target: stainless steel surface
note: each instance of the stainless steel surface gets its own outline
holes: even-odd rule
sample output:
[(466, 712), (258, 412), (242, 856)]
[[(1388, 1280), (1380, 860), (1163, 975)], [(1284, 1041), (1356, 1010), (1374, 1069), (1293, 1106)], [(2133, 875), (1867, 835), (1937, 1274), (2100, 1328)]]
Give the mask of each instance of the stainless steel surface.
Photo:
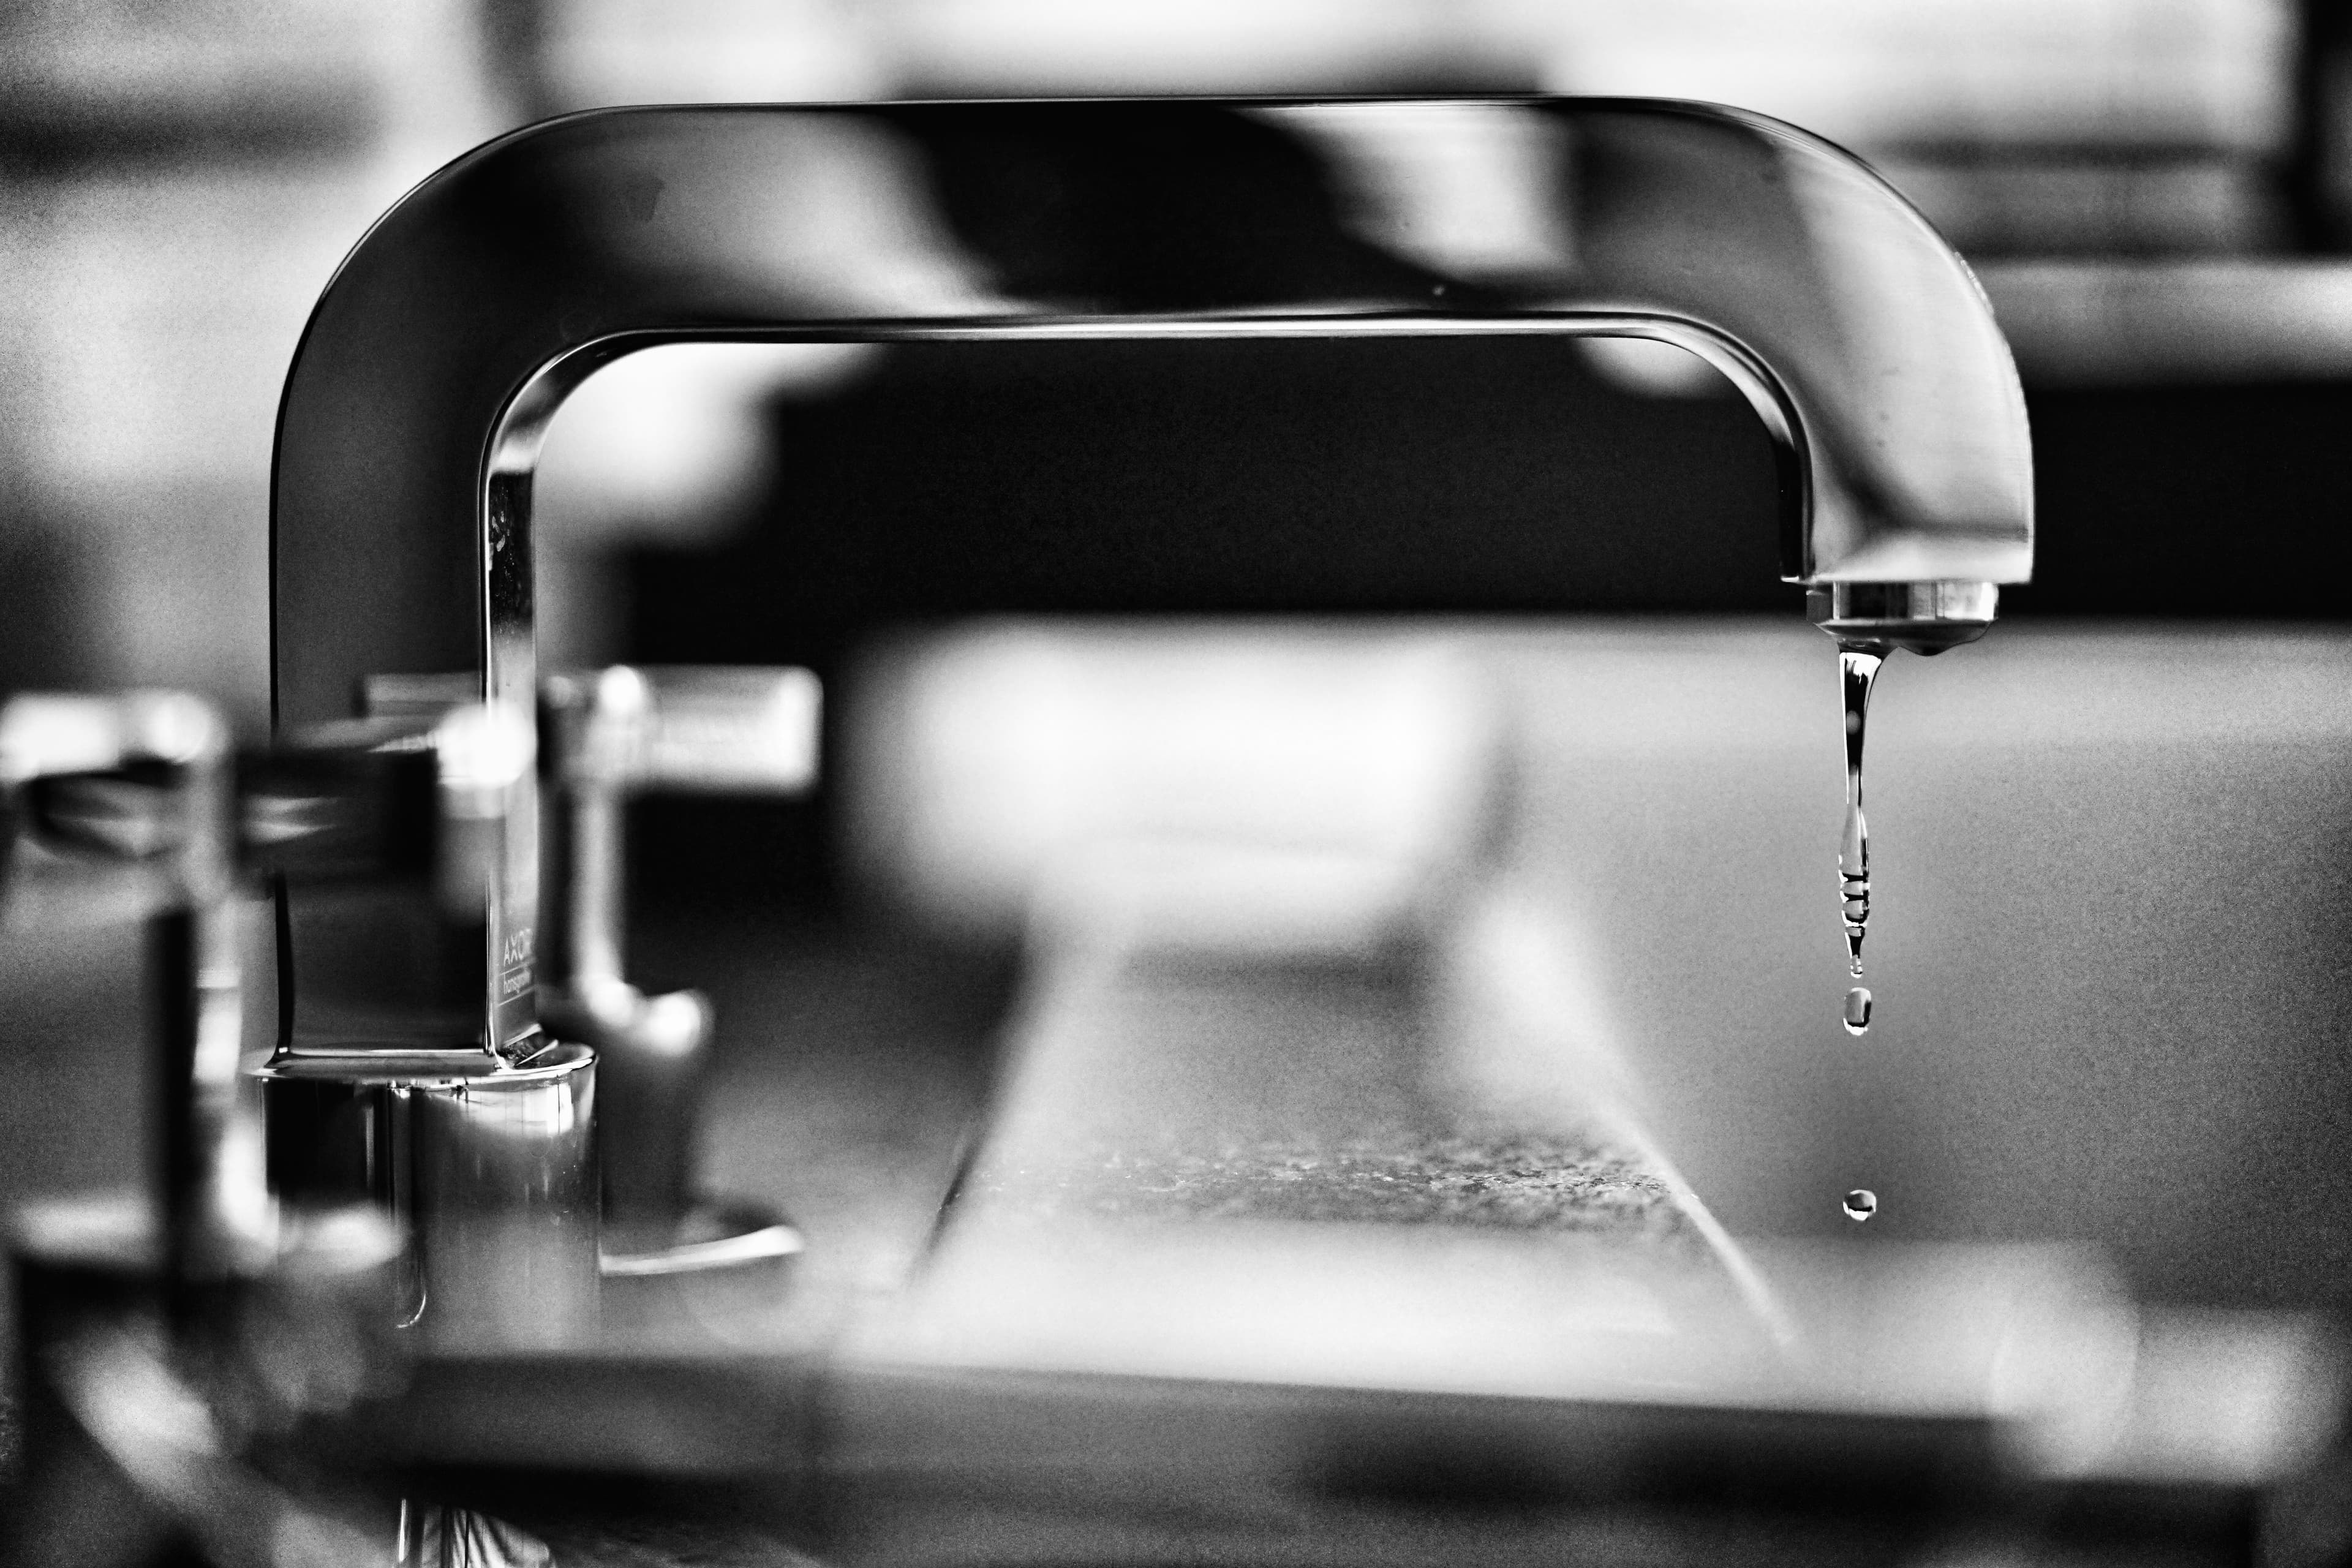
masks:
[[(552, 808), (543, 819), (542, 894), (550, 936), (540, 955), (546, 1020), (560, 1038), (584, 1044), (596, 1054), (604, 1278), (625, 1282), (729, 1272), (774, 1279), (776, 1267), (803, 1250), (800, 1232), (763, 1205), (698, 1201), (691, 1178), (692, 1134), (712, 1022), (708, 1000), (693, 991), (646, 996), (623, 973), (625, 801), (641, 791), (791, 795), (815, 780), (821, 695), (815, 677), (801, 669), (615, 667), (590, 674), (550, 674), (542, 683), (539, 715)], [(373, 674), (360, 686), (368, 719), (391, 723), (441, 720), (467, 706), (464, 679)], [(623, 1282), (632, 1300), (612, 1301), (617, 1320), (637, 1326), (688, 1310), (675, 1291)]]
[[(334, 1006), (314, 1008), (307, 1031), (289, 1030), (281, 1007), (277, 1052), (341, 1057), (367, 1052), (448, 1057), (457, 1071), (505, 1059), (485, 1047), (479, 1018), (486, 973), (494, 984), (502, 972), (487, 964), (482, 941), (489, 889), (509, 864), (516, 792), (533, 773), (536, 739), (527, 715), (467, 703), (420, 719), (335, 722), (286, 731), (277, 745), (241, 765), (243, 858), (248, 871), (303, 891), (311, 911), (312, 935), (356, 930), (369, 939), (362, 960), (342, 971)], [(280, 928), (280, 982), (302, 973), (312, 959), (302, 934)]]
[(1979, 638), (1989, 627), (1998, 609), (1998, 587), (1992, 584), (1971, 582), (1932, 582), (1904, 584), (1822, 584), (1808, 590), (1807, 614), (1822, 630), (1842, 642), (1891, 644), (1919, 654), (1932, 655)]
[(401, 1317), (431, 1341), (489, 1346), (568, 1342), (595, 1331), (598, 1301), (594, 1053), (584, 1046), (547, 1043), (519, 1061), (483, 1049), (467, 1004), (479, 995), (482, 913), (505, 863), (512, 791), (535, 765), (532, 733), (523, 717), (482, 704), (442, 712), (429, 729), (392, 721), (331, 726), (278, 748), (249, 771), (247, 809), (273, 836), (248, 854), (287, 886), (331, 884), (353, 921), (406, 931), (431, 962), (422, 986), (399, 951), (387, 953), (393, 993), (347, 1017), (345, 1037), (289, 1037), (250, 1075), (261, 1114), (270, 1194), (289, 1212), (309, 1213), (364, 1204), (389, 1216), (407, 1243)]
[(679, 1239), (674, 1231), (667, 1244), (651, 1251), (635, 1253), (608, 1248), (603, 1255), (603, 1274), (605, 1280), (664, 1279), (779, 1263), (800, 1254), (805, 1245), (798, 1231), (757, 1205), (709, 1205), (709, 1234), (698, 1239)]
[[(468, 672), (487, 700), (521, 710), (534, 700), (529, 479), (540, 430), (566, 393), (601, 363), (653, 342), (699, 338), (856, 340), (1531, 332), (1662, 337), (1706, 356), (1748, 395), (1781, 455), (1783, 574), (1801, 582), (2023, 581), (2032, 555), (2030, 444), (2011, 357), (1974, 279), (1916, 211), (1857, 161), (1801, 131), (1736, 110), (1661, 101), (1511, 100), (1383, 102), (1092, 102), (636, 110), (588, 114), (516, 132), (450, 165), (386, 216), (347, 260), (312, 316), (282, 402), (273, 499), (275, 710), (282, 724), (339, 716), (370, 674)], [(535, 795), (516, 797), (506, 875), (491, 906), (488, 1044), (520, 1053), (535, 1032)], [(290, 920), (312, 956), (289, 1002), (299, 1035), (366, 939), (329, 939), (296, 896)], [(1111, 128), (1243, 157), (1107, 157)], [(1467, 175), (1505, 195), (1490, 208), (1451, 200)]]
[[(1670, 1562), (1937, 1561), (1955, 1541), (1999, 1542), (1999, 1562), (2248, 1561), (2255, 1518), (2273, 1552), (2299, 1530), (2328, 1531), (2323, 1489), (2343, 1383), (2331, 1334), (2315, 1322), (2134, 1312), (2087, 1258), (2053, 1248), (1776, 1247), (1759, 1260), (1807, 1329), (1775, 1352), (1683, 1279), (1596, 1271), (1575, 1251), (1496, 1247), (1474, 1238), (1337, 1234), (1260, 1233), (1244, 1247), (1121, 1247), (1082, 1233), (1038, 1258), (943, 1274), (850, 1349), (835, 1376), (822, 1463), (835, 1488), (834, 1553), (859, 1563), (946, 1562), (977, 1540), (1019, 1562), (1530, 1562), (1572, 1555)], [(1234, 1333), (1234, 1304), (1268, 1297), (1294, 1309)], [(1099, 1293), (1076, 1312), (1065, 1288), (1082, 1277)]]
[[(1390, 1226), (1273, 1225), (1217, 1237), (1073, 1226), (1034, 1251), (961, 1249), (900, 1288), (964, 1111), (988, 1094), (973, 1064), (906, 1005), (929, 977), (905, 952), (828, 953), (825, 939), (699, 910), (688, 927), (646, 931), (647, 953), (725, 955), (721, 1004), (752, 1038), (814, 1022), (807, 1050), (739, 1052), (722, 1063), (713, 1163), (732, 1185), (804, 1201), (813, 1245), (796, 1308), (887, 1230), (901, 1244), (870, 1270), (845, 1342), (832, 1321), (737, 1320), (730, 1350), (432, 1359), (384, 1420), (392, 1451), (449, 1467), (494, 1513), (503, 1505), (479, 1467), (529, 1467), (581, 1478), (541, 1513), (512, 1517), (552, 1541), (557, 1524), (635, 1542), (655, 1531), (628, 1507), (677, 1484), (669, 1529), (715, 1529), (736, 1550), (788, 1540), (828, 1562), (1143, 1562), (1549, 1561), (1575, 1547), (1654, 1562), (1935, 1561), (1955, 1542), (1997, 1542), (2004, 1562), (2245, 1562), (2247, 1521), (2329, 1518), (2325, 1468), (2339, 1363), (2325, 1324), (2284, 1314), (2178, 1312), (2128, 1306), (2094, 1255), (2060, 1247), (1923, 1246), (1890, 1232), (1757, 1247), (1758, 1262), (1803, 1331), (1786, 1360), (1723, 1353), (1756, 1334), (1692, 1279), (1578, 1238)], [(1773, 654), (1727, 703), (1752, 710), (1755, 687), (1798, 686)], [(1670, 1373), (1622, 1400), (1566, 1395), (1643, 1371)], [(1784, 829), (1800, 889), (1818, 889), (1818, 847)], [(1780, 627), (1787, 665), (1819, 671), (1819, 637)], [(1756, 1058), (1740, 1096), (1786, 1060), (1738, 1038), (1725, 1055)], [(1712, 990), (1783, 1014), (1740, 977)], [(1652, 690), (1621, 700), (1659, 722), (1675, 721)], [(1784, 1157), (1801, 1185), (1819, 1152), (1811, 1144)], [(1777, 708), (1750, 724), (1775, 736), (1791, 727)], [(1923, 668), (1983, 679), (1976, 659)], [(1698, 829), (1710, 845), (1747, 831), (1738, 823)], [(676, 1561), (731, 1560), (708, 1542)], [(1562, 1397), (1504, 1392), (1520, 1379)], [(1580, 708), (1573, 728), (1608, 730)], [(1807, 1100), (1836, 1099), (1808, 1077)]]
[[(1321, 1226), (1267, 1231), (1234, 1248), (1077, 1233), (1028, 1259), (967, 1253), (828, 1358), (832, 1335), (789, 1336), (746, 1318), (742, 1351), (644, 1355), (597, 1348), (427, 1358), (403, 1395), (364, 1412), (371, 1457), (442, 1464), (431, 1481), (551, 1542), (559, 1561), (786, 1561), (784, 1542), (850, 1563), (961, 1562), (982, 1542), (994, 1562), (1522, 1562), (1578, 1548), (1661, 1562), (1928, 1561), (1954, 1542), (1997, 1542), (2007, 1562), (2244, 1562), (2250, 1520), (2271, 1539), (2332, 1525), (2325, 1454), (2339, 1363), (2319, 1326), (2277, 1315), (2129, 1312), (2091, 1259), (2056, 1248), (1771, 1247), (1759, 1259), (1778, 1289), (1801, 1298), (1806, 1342), (1786, 1363), (1719, 1357), (1706, 1301), (1680, 1279), (1586, 1268), (1576, 1246)], [(752, 1053), (726, 1097), (738, 1160), (777, 1153), (818, 1184), (842, 1177), (844, 1106), (801, 1053)], [(908, 1091), (953, 1069), (908, 1049), (903, 1020), (870, 1041), (845, 1037), (837, 1019), (819, 1036), (836, 1066)], [(873, 1189), (907, 1166), (904, 1105), (869, 1107), (862, 1187)], [(1227, 1371), (1254, 1344), (1262, 1363), (1342, 1382), (1150, 1375), (1192, 1366)], [(675, 939), (750, 958), (783, 943), (716, 921)], [(1236, 1335), (1218, 1314), (1304, 1285), (1311, 1294)], [(1594, 1380), (1645, 1370), (1676, 1374), (1622, 1400), (1594, 1397)], [(516, 1466), (566, 1473), (559, 1489), (501, 1493)], [(1556, 1398), (1492, 1391), (1488, 1380), (1543, 1382)], [(774, 965), (739, 963), (740, 984), (777, 988)], [(1121, 1375), (1070, 1367), (1131, 1360)], [(856, 992), (828, 970), (819, 993)]]

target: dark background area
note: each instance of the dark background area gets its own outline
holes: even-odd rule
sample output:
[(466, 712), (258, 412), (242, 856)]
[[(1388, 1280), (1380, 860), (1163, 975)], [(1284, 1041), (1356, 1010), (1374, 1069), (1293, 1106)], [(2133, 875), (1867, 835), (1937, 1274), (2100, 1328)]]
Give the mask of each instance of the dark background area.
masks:
[[(804, 663), (836, 683), (877, 632), (980, 614), (1392, 616), (1401, 613), (1798, 615), (1800, 591), (1780, 581), (1772, 458), (1756, 416), (1726, 384), (1713, 395), (1653, 396), (1617, 384), (1561, 340), (1508, 338), (898, 347), (830, 397), (778, 401), (768, 416), (780, 479), (731, 542), (634, 555), (628, 657), (649, 663)], [(2305, 384), (2047, 388), (2030, 391), (2039, 513), (2035, 582), (2003, 591), (2004, 618), (2312, 624), (2352, 616), (2351, 383)], [(639, 806), (635, 874), (646, 895), (805, 910), (833, 907), (829, 812), (814, 805), (649, 802)]]
[[(835, 663), (860, 633), (901, 621), (980, 613), (1785, 612), (1799, 596), (1779, 580), (1771, 459), (1755, 415), (1733, 395), (1659, 399), (1616, 388), (1559, 340), (1502, 338), (1181, 344), (903, 346), (840, 395), (779, 406), (772, 429), (784, 473), (747, 538), (715, 549), (640, 554), (632, 647), (645, 660)], [(2035, 582), (2004, 592), (2004, 615), (2334, 620), (2352, 613), (2336, 577), (2347, 560), (2352, 481), (2345, 445), (2352, 383), (2030, 390), (2039, 516)]]

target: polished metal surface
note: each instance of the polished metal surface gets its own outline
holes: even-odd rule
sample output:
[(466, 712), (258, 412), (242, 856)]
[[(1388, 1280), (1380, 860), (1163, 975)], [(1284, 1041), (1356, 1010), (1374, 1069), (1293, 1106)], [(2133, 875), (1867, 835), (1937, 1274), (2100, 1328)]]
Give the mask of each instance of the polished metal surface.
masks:
[[(304, 1032), (279, 1031), (278, 1054), (448, 1056), (456, 1071), (508, 1059), (485, 1049), (480, 1023), (486, 969), (487, 891), (508, 867), (514, 837), (511, 816), (532, 777), (537, 737), (526, 713), (466, 703), (429, 716), (331, 723), (285, 731), (274, 747), (240, 762), (241, 859), (247, 873), (298, 890), (307, 902), (311, 937), (350, 933), (354, 942), (329, 1006), (315, 1007)], [(305, 944), (280, 928), (279, 976), (299, 978), (310, 957)]]
[[(2031, 447), (2010, 353), (1969, 270), (1911, 206), (1858, 161), (1801, 131), (1738, 110), (1654, 100), (1511, 99), (1433, 101), (1150, 101), (629, 110), (586, 114), (519, 132), (453, 163), (383, 217), (346, 261), (310, 320), (282, 401), (273, 498), (275, 710), (281, 724), (341, 716), (368, 676), (465, 674), (488, 700), (522, 710), (534, 700), (529, 483), (540, 432), (566, 393), (602, 363), (662, 341), (1561, 333), (1661, 337), (1705, 355), (1747, 395), (1780, 454), (1783, 574), (1801, 583), (2020, 582), (2031, 572)], [(521, 1053), (535, 1031), (536, 800), (524, 789), (489, 918), (487, 1046)], [(299, 1037), (366, 949), (366, 934), (320, 931), (297, 895), (290, 923), (308, 957), (289, 1009)]]
[(366, 1204), (390, 1215), (409, 1246), (400, 1318), (434, 1343), (480, 1351), (580, 1342), (598, 1324), (598, 1197), (594, 1152), (596, 1058), (584, 1046), (553, 1046), (534, 1062), (453, 1071), (372, 1052), (340, 1060), (285, 1054), (254, 1074), (268, 1132), (269, 1184), (279, 1201), (297, 1212)]
[(594, 1120), (596, 1058), (585, 1046), (546, 1043), (520, 1061), (482, 1049), (476, 1029), (488, 891), (505, 867), (511, 797), (537, 761), (530, 721), (513, 711), (469, 703), (419, 722), (381, 720), (321, 727), (282, 743), (244, 770), (249, 867), (313, 894), (322, 910), (378, 930), (381, 993), (344, 1014), (338, 1035), (286, 1039), (251, 1079), (260, 1110), (269, 1194), (285, 1211), (302, 1215), (363, 1205), (389, 1216), (406, 1243), (400, 1317), (432, 1342), (495, 1347), (573, 1342), (597, 1324), (598, 1192)]
[[(641, 792), (786, 795), (806, 790), (816, 778), (821, 689), (808, 670), (747, 668), (619, 668), (545, 677), (539, 709), (541, 769), (552, 797), (542, 820), (542, 891), (548, 920), (540, 956), (541, 1006), (556, 1037), (590, 1047), (597, 1057), (605, 1279), (628, 1281), (728, 1271), (773, 1273), (803, 1245), (798, 1230), (760, 1205), (700, 1201), (690, 1180), (693, 1128), (712, 1022), (708, 1000), (694, 991), (646, 995), (624, 973), (625, 800)], [(367, 720), (392, 726), (433, 722), (472, 709), (462, 677), (373, 675), (360, 683)], [(456, 1016), (429, 1008), (409, 1010), (450, 1037), (465, 1032)], [(644, 1302), (616, 1302), (619, 1317), (640, 1321), (660, 1314)]]
[(1808, 589), (1807, 614), (1822, 629), (1843, 643), (1891, 645), (1927, 656), (1980, 638), (1997, 614), (1999, 591), (1995, 584), (1974, 582), (1930, 582), (1902, 584), (1826, 583)]
[(551, 674), (541, 685), (542, 733), (549, 753), (546, 773), (561, 802), (547, 826), (557, 845), (541, 894), (550, 901), (539, 981), (552, 995), (587, 1012), (616, 1014), (630, 1005), (612, 989), (625, 986), (622, 939), (625, 914), (623, 805), (629, 796), (647, 793), (788, 796), (803, 793), (816, 782), (821, 694), (815, 676), (796, 668), (614, 667), (590, 674)]

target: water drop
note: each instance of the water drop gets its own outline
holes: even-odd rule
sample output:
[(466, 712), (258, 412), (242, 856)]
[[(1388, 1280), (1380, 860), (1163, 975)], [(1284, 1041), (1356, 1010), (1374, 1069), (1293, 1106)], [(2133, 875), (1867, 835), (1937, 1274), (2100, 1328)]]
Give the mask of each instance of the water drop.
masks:
[(1849, 1192), (1843, 1199), (1843, 1209), (1848, 1217), (1859, 1223), (1868, 1220), (1875, 1214), (1879, 1204), (1876, 1194), (1869, 1189), (1856, 1188)]
[[(1839, 857), (1841, 913), (1850, 957), (1850, 973), (1858, 978), (1863, 973), (1862, 950), (1870, 914), (1869, 834), (1863, 808), (1863, 762), (1868, 704), (1876, 676), (1889, 649), (1883, 644), (1841, 643), (1839, 649), (1845, 734), (1846, 781), (1844, 821)], [(1858, 990), (1847, 997), (1847, 1026), (1858, 1034), (1867, 1022), (1868, 996)], [(1855, 997), (1862, 996), (1863, 1024), (1854, 1022)]]
[(1867, 988), (1855, 985), (1845, 994), (1843, 1010), (1843, 1023), (1851, 1035), (1860, 1036), (1868, 1030), (1873, 1012), (1873, 995)]

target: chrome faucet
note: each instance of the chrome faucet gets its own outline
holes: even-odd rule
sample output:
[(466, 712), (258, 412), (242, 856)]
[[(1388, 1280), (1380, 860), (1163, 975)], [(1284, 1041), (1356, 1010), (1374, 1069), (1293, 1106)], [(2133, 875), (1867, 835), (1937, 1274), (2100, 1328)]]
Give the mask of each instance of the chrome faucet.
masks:
[[(274, 713), (281, 725), (346, 716), (357, 684), (375, 674), (460, 674), (488, 701), (527, 711), (535, 698), (530, 479), (541, 431), (564, 395), (599, 365), (644, 346), (686, 340), (959, 340), (1545, 333), (1662, 338), (1703, 356), (1736, 384), (1766, 425), (1778, 457), (1783, 577), (1812, 590), (1811, 616), (1843, 639), (1934, 649), (1981, 635), (2003, 585), (2029, 577), (2032, 541), (2030, 439), (2011, 357), (1974, 278), (1916, 211), (1865, 165), (1819, 138), (1748, 112), (1664, 100), (1501, 99), (1401, 101), (1162, 101), (640, 109), (589, 113), (519, 131), (449, 164), (379, 220), (331, 281), (300, 342), (281, 406), (273, 491)], [(536, 796), (522, 782), (488, 918), (478, 1028), (447, 1048), (515, 1062), (538, 1048)], [(366, 1049), (379, 1035), (349, 977), (366, 964), (366, 934), (329, 929), (294, 895), (286, 1050)], [(1112, 129), (1162, 147), (1244, 139), (1259, 153), (1203, 174), (1179, 153), (1134, 168), (1103, 157)], [(1337, 198), (1328, 220), (1293, 200), (1302, 168)]]

